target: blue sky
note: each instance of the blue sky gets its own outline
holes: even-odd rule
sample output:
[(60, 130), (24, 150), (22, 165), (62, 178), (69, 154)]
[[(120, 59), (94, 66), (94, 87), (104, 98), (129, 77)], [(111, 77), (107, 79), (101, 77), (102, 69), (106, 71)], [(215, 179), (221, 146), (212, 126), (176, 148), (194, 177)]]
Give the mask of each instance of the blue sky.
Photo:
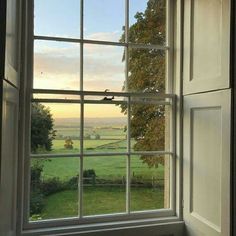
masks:
[[(35, 34), (38, 35), (65, 36), (78, 38), (80, 35), (80, 0), (35, 0)], [(117, 32), (122, 33), (122, 28), (125, 23), (125, 0), (84, 0), (84, 34), (86, 38), (95, 33), (111, 33)], [(130, 22), (134, 23), (134, 16), (137, 11), (142, 11), (146, 8), (147, 0), (130, 0)]]

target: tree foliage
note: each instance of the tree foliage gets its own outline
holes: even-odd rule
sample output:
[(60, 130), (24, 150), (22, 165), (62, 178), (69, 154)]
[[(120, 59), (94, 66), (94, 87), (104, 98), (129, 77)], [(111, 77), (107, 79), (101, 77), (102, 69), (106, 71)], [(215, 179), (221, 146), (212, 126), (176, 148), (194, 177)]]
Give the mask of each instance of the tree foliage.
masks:
[(71, 138), (69, 137), (68, 136), (65, 140), (64, 148), (67, 149), (73, 149), (73, 142)]
[(31, 109), (31, 148), (32, 152), (36, 152), (40, 150), (50, 151), (52, 147), (52, 141), (55, 137), (56, 136), (56, 132), (54, 129), (54, 121), (51, 113), (49, 108), (45, 107), (43, 104), (37, 103), (33, 103)]
[[(129, 73), (127, 85), (129, 91), (148, 92), (154, 92), (165, 93), (165, 52), (161, 50), (136, 48), (134, 49), (130, 48), (128, 52), (129, 56)], [(151, 151), (164, 150), (165, 144), (165, 106), (133, 104), (131, 106), (131, 137), (135, 139), (136, 142), (134, 146), (134, 150), (139, 151)], [(155, 45), (165, 45), (165, 29), (166, 25), (165, 0), (149, 0), (147, 3), (147, 9), (143, 12), (137, 12), (135, 16), (136, 22), (129, 29), (130, 42)], [(164, 164), (164, 158), (160, 156), (151, 157), (143, 155), (141, 158), (150, 167), (157, 167), (159, 163)], [(122, 105), (122, 112), (127, 113), (127, 107)]]

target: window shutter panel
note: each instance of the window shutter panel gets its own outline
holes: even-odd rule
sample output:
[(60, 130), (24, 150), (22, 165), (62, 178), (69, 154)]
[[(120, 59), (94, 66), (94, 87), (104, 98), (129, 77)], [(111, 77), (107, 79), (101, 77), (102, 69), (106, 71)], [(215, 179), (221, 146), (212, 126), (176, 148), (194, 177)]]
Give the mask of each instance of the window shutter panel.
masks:
[(191, 236), (201, 235), (212, 236), (230, 236), (230, 142), (231, 96), (229, 66), (230, 50), (229, 44), (230, 40), (230, 0), (184, 0), (185, 13), (184, 18), (184, 50), (183, 73), (183, 91), (184, 95), (183, 100), (184, 105), (183, 114), (183, 123), (184, 131), (183, 144), (184, 208), (184, 218), (186, 226), (186, 235)]
[(6, 9), (3, 3), (2, 5), (6, 13), (6, 28), (1, 28), (1, 35), (5, 35), (5, 59), (1, 65), (1, 95), (2, 93), (1, 102), (1, 146), (0, 169), (0, 210), (1, 214), (0, 227), (0, 235), (8, 236), (12, 236), (16, 235), (16, 207), (17, 185), (17, 166), (18, 152), (17, 154), (18, 146), (17, 144), (18, 140), (18, 101), (19, 75), (20, 39), (20, 18), (21, 0), (6, 0)]
[(184, 95), (189, 94), (214, 90), (229, 88), (229, 62), (230, 54), (229, 56), (230, 48), (230, 13), (229, 0), (185, 0), (184, 33), (184, 59), (183, 82), (183, 89)]
[(5, 48), (6, 46), (5, 53), (5, 79), (11, 83), (16, 87), (19, 87), (19, 68), (20, 62), (19, 64), (20, 54), (20, 26), (21, 16), (20, 18), (21, 1), (19, 0), (7, 0), (6, 13), (6, 35)]

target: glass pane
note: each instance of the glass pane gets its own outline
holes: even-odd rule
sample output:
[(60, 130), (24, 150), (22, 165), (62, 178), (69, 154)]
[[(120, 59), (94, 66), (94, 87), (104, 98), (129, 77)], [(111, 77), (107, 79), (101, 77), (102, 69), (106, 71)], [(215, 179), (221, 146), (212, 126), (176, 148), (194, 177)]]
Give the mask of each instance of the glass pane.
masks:
[(144, 156), (132, 156), (131, 159), (131, 211), (155, 210), (156, 209), (169, 208), (169, 156)]
[(125, 22), (125, 0), (98, 0), (100, 1), (94, 0), (84, 0), (84, 38), (87, 39), (93, 40), (110, 41), (117, 42), (121, 40), (123, 33)]
[(166, 83), (166, 62), (165, 51), (152, 49), (130, 49), (129, 52), (128, 85), (128, 90), (136, 92), (158, 92), (165, 93)]
[(66, 158), (37, 159), (31, 159), (31, 178), (30, 201), (30, 220), (32, 221), (48, 219), (52, 219), (78, 216), (78, 195), (79, 197), (78, 188), (79, 166), (79, 157), (71, 158), (66, 157)]
[(74, 100), (80, 102), (80, 95), (76, 95), (62, 94), (54, 94), (38, 93), (34, 93), (33, 96), (34, 99), (59, 99)]
[(53, 104), (45, 103), (32, 103), (31, 110), (31, 152), (34, 153), (41, 154), (45, 153), (52, 154), (79, 153), (80, 145), (80, 104), (65, 104), (57, 103)]
[(34, 76), (33, 87), (39, 89), (49, 89), (72, 90), (78, 90), (80, 83), (80, 44), (59, 42), (34, 40)]
[(76, 0), (34, 0), (34, 35), (49, 36), (61, 37), (70, 38), (80, 38), (80, 1)]
[(149, 44), (156, 45), (165, 45), (166, 25), (166, 0), (130, 0), (129, 13), (129, 24), (130, 22), (129, 31), (129, 41), (133, 43)]
[(170, 147), (170, 117), (169, 110), (168, 106), (150, 104), (152, 105), (142, 104), (131, 104), (131, 124), (130, 128), (131, 138), (131, 147), (132, 151), (169, 151)]
[(124, 49), (123, 47), (86, 44), (84, 46), (84, 90), (92, 90), (103, 91), (107, 90), (112, 91), (122, 91), (124, 85), (125, 77), (125, 64), (123, 59), (124, 55)]
[(109, 104), (102, 105), (100, 104), (85, 104), (84, 111), (85, 120), (84, 123), (84, 153), (98, 153), (123, 152), (127, 151), (126, 131), (127, 117), (122, 111), (122, 107), (117, 105)]
[(113, 213), (124, 212), (126, 208), (126, 196), (125, 192), (126, 186), (125, 182), (126, 167), (126, 158), (123, 156), (119, 156), (111, 157), (105, 156), (107, 157), (90, 157), (84, 158), (84, 169), (83, 173), (84, 181), (83, 180), (84, 186), (83, 198), (84, 208), (84, 215), (95, 215)]

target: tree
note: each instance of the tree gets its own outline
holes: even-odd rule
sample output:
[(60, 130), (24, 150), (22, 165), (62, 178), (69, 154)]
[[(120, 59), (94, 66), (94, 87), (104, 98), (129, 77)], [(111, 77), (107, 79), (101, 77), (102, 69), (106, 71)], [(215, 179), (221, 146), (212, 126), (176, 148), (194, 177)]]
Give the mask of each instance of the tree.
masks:
[(42, 104), (38, 103), (33, 103), (31, 109), (31, 149), (34, 153), (38, 151), (39, 150), (50, 151), (52, 147), (52, 140), (55, 138), (56, 134), (56, 130), (54, 130), (54, 122), (50, 109)]
[(65, 144), (64, 145), (65, 149), (73, 149), (73, 142), (71, 138), (69, 137), (68, 136), (65, 140)]
[[(161, 93), (165, 92), (165, 52), (160, 50), (150, 49), (131, 49), (129, 51), (129, 74), (127, 84), (129, 91), (148, 92), (157, 92)], [(165, 142), (165, 106), (136, 104), (131, 104), (131, 137), (135, 139), (136, 142), (133, 148), (137, 151), (149, 151), (164, 150)], [(155, 45), (164, 45), (165, 41), (165, 23), (166, 19), (165, 10), (165, 0), (149, 0), (145, 12), (137, 12), (135, 16), (136, 22), (129, 29), (129, 36), (131, 42)], [(154, 157), (144, 155), (140, 157), (149, 167), (158, 166), (159, 163), (164, 164), (164, 158), (160, 156)], [(121, 106), (122, 112), (127, 113), (127, 106)]]

